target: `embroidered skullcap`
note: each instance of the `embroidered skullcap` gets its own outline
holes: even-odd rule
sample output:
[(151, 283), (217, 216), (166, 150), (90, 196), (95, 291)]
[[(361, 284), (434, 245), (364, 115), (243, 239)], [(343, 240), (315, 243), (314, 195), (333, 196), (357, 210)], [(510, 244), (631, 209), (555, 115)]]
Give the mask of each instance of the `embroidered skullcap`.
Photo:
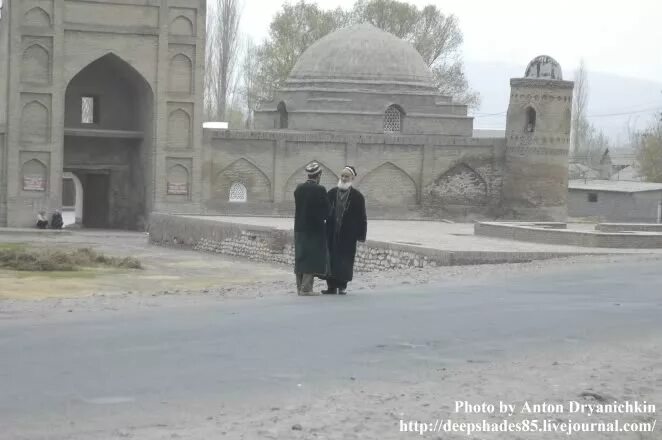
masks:
[(319, 174), (322, 170), (318, 162), (311, 162), (310, 164), (306, 166), (305, 170), (308, 176), (315, 176)]
[(356, 177), (357, 175), (357, 173), (354, 167), (352, 166), (347, 165), (343, 170), (348, 170), (352, 175)]

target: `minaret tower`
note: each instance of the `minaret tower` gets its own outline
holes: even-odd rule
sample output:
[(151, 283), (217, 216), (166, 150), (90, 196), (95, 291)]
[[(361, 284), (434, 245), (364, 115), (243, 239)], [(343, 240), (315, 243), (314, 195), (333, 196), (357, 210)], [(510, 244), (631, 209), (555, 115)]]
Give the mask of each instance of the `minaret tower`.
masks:
[(567, 213), (567, 204), (568, 162), (571, 114), (574, 82), (562, 80), (562, 72), (559, 63), (549, 56), (538, 56), (528, 64), (524, 78), (511, 78), (511, 94), (507, 116), (506, 131), (507, 143), (502, 198), (503, 215), (507, 218), (526, 220), (566, 221)]

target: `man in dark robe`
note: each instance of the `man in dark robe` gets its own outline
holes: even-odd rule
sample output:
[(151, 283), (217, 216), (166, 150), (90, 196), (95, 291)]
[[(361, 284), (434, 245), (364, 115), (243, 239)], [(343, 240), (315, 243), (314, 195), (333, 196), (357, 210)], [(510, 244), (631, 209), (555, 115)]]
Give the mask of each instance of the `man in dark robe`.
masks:
[(326, 220), (329, 214), (330, 208), (326, 190), (323, 186), (319, 184), (322, 170), (318, 163), (313, 162), (305, 168), (308, 179), (305, 183), (299, 184), (294, 192), (295, 204), (295, 223), (294, 227), (295, 249), (295, 271), (297, 282), (297, 290), (299, 295), (306, 296), (314, 295), (313, 290), (314, 276), (324, 278), (328, 271), (328, 255), (326, 229)]
[(332, 189), (328, 193), (329, 202), (331, 206), (331, 212), (327, 225), (328, 244), (330, 256), (330, 272), (327, 278), (327, 289), (321, 292), (325, 294), (345, 294), (348, 282), (352, 280), (357, 241), (365, 242), (367, 232), (367, 220), (364, 196), (358, 190), (352, 187), (352, 183), (357, 174), (355, 168), (347, 165), (342, 171), (337, 187)]

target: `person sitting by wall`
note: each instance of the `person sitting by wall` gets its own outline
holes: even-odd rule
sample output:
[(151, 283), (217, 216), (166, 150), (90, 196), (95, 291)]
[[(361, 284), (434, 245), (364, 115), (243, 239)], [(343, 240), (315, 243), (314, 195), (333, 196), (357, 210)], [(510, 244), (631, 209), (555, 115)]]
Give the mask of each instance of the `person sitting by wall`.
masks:
[(41, 211), (38, 213), (37, 220), (37, 228), (42, 229), (46, 229), (48, 226), (48, 222), (45, 211)]
[(51, 221), (51, 228), (54, 229), (62, 229), (63, 225), (63, 218), (60, 210), (55, 210), (55, 211), (52, 216)]

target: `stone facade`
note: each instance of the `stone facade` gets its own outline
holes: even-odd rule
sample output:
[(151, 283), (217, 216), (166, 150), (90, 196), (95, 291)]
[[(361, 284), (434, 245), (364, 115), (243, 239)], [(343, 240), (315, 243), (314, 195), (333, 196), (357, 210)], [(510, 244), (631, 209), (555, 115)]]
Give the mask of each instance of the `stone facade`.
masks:
[[(351, 163), (358, 171), (357, 186), (365, 195), (371, 218), (418, 218), (527, 217), (562, 220), (565, 215), (564, 187), (567, 182), (567, 159), (572, 83), (562, 81), (560, 69), (550, 58), (536, 59), (527, 70), (526, 78), (513, 80), (506, 138), (478, 139), (472, 137), (473, 122), (465, 107), (438, 93), (429, 70), (413, 46), (367, 24), (339, 30), (314, 43), (302, 56), (282, 89), (256, 113), (254, 130), (202, 130), (205, 0), (5, 0), (0, 34), (0, 225), (31, 226), (38, 210), (51, 211), (62, 206), (62, 176), (75, 176), (83, 190), (81, 221), (89, 227), (141, 228), (151, 212), (218, 214), (293, 215), (293, 189), (304, 180), (303, 167), (314, 159), (324, 166), (322, 182), (327, 188), (336, 184), (341, 167)], [(528, 124), (534, 109), (534, 127)]]
[[(51, 211), (61, 206), (63, 173), (71, 172), (79, 178), (85, 191), (83, 223), (92, 227), (140, 228), (149, 212), (171, 206), (184, 210), (198, 210), (201, 196), (200, 186), (191, 183), (200, 180), (202, 141), (202, 95), (206, 4), (205, 0), (5, 0), (0, 32), (0, 225), (31, 226), (39, 210)], [(167, 187), (166, 175), (172, 175), (176, 185)]]
[[(204, 213), (284, 215), (293, 213), (293, 191), (305, 178), (303, 169), (310, 160), (318, 160), (323, 166), (322, 184), (329, 188), (336, 184), (339, 172), (345, 164), (351, 163), (360, 171), (355, 184), (365, 194), (370, 217), (415, 218), (426, 216), (436, 217), (473, 214), (488, 216), (496, 212), (500, 198), (501, 162), (500, 157), (505, 147), (505, 140), (484, 140), (467, 137), (367, 134), (278, 131), (234, 131), (220, 130), (205, 132), (207, 159), (205, 173), (210, 178), (209, 193), (204, 194)], [(232, 182), (240, 182), (249, 190), (246, 203), (229, 202), (228, 193)]]

